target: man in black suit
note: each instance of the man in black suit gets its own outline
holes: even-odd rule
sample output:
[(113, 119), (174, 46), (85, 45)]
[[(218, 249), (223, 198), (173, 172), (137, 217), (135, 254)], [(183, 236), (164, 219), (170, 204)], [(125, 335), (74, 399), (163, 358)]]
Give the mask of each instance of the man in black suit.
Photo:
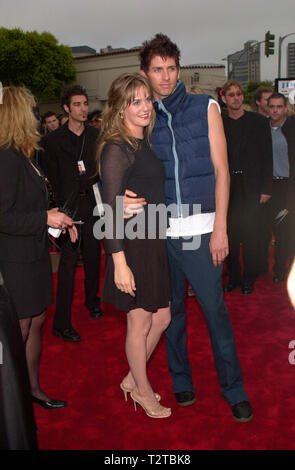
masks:
[(65, 89), (62, 98), (62, 107), (69, 117), (68, 122), (43, 138), (42, 145), (44, 149), (43, 161), (43, 168), (52, 186), (54, 195), (59, 207), (67, 206), (76, 221), (81, 220), (83, 224), (77, 225), (79, 232), (79, 240), (75, 244), (71, 243), (67, 234), (63, 235), (58, 239), (61, 250), (61, 255), (58, 273), (58, 280), (55, 317), (54, 318), (53, 332), (64, 340), (73, 341), (80, 341), (81, 337), (73, 328), (71, 322), (71, 308), (74, 290), (74, 278), (78, 255), (79, 247), (81, 247), (84, 261), (85, 281), (85, 304), (89, 311), (92, 318), (98, 318), (102, 316), (99, 297), (97, 295), (99, 287), (100, 263), (101, 248), (99, 240), (94, 239), (93, 227), (97, 218), (92, 214), (96, 204), (94, 195), (93, 186), (98, 180), (96, 165), (96, 153), (98, 130), (85, 124), (88, 114), (88, 98), (85, 89), (76, 84)]
[[(269, 247), (270, 243), (269, 230), (266, 229), (268, 222), (268, 206), (271, 199), (265, 204), (261, 204), (259, 218), (259, 240), (257, 264), (257, 277), (262, 276), (268, 274), (269, 268)], [(269, 114), (268, 99), (273, 92), (273, 88), (271, 87), (260, 86), (255, 92), (253, 97), (258, 113), (269, 119)]]
[(47, 132), (52, 132), (58, 128), (59, 126), (59, 121), (57, 116), (56, 113), (55, 113), (51, 111), (47, 111), (43, 116), (42, 118), (42, 122), (44, 130), (44, 134), (49, 133)]
[(273, 282), (277, 283), (284, 282), (287, 270), (287, 263), (289, 255), (291, 238), (294, 238), (294, 234), (290, 234), (290, 222), (293, 215), (294, 199), (294, 155), (292, 158), (292, 150), (294, 154), (294, 136), (292, 146), (292, 136), (295, 130), (295, 126), (289, 125), (292, 120), (287, 123), (287, 98), (281, 93), (274, 92), (268, 97), (269, 117), (269, 122), (271, 131), (273, 150), (273, 176), (272, 197), (266, 206), (266, 210), (267, 217), (265, 226), (266, 238), (266, 242), (262, 253), (267, 264), (270, 240), (273, 232), (275, 236), (274, 265), (273, 268)]
[(287, 205), (289, 212), (290, 226), (289, 241), (290, 239), (289, 252), (289, 256), (290, 266), (295, 254), (295, 210), (294, 204), (295, 196), (295, 113), (287, 118), (285, 122), (282, 127), (282, 131), (286, 139), (288, 146), (288, 154), (290, 169), (290, 177), (288, 187)]
[[(257, 273), (256, 263), (257, 259), (259, 209), (261, 204), (265, 204), (271, 196), (272, 180), (272, 146), (270, 130), (267, 119), (257, 113), (250, 112), (243, 110), (243, 94), (240, 84), (234, 80), (230, 80), (224, 85), (222, 98), (227, 107), (228, 116), (223, 116), (224, 128), (227, 141), (229, 164), (231, 179), (230, 197), (228, 215), (229, 255), (227, 260), (229, 275), (229, 283), (223, 287), (225, 292), (230, 292), (241, 284), (243, 294), (251, 294), (254, 289), (254, 284)], [(243, 274), (241, 274), (241, 268), (239, 260), (240, 250), (240, 244), (242, 244), (243, 264)]]

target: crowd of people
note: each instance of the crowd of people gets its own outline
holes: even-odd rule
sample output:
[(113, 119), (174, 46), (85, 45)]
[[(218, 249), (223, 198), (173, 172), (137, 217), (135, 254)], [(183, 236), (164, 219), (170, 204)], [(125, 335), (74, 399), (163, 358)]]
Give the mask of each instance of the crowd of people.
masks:
[[(127, 324), (126, 355), (129, 366), (120, 384), (126, 400), (129, 392), (136, 410), (138, 404), (150, 418), (168, 418), (174, 411), (161, 404), (161, 396), (153, 389), (147, 374), (147, 363), (165, 331), (168, 365), (176, 401), (181, 406), (191, 406), (196, 400), (187, 346), (185, 298), (187, 283), (201, 305), (209, 331), (216, 370), (223, 396), (230, 406), (233, 418), (241, 423), (251, 421), (253, 413), (245, 388), (231, 324), (223, 294), (239, 288), (245, 296), (253, 293), (256, 278), (269, 272), (269, 252), (273, 235), (275, 239), (273, 283), (283, 283), (294, 256), (293, 230), (294, 210), (295, 115), (288, 117), (287, 98), (271, 88), (260, 88), (255, 95), (256, 112), (244, 110), (242, 88), (236, 80), (227, 80), (222, 89), (222, 109), (215, 99), (196, 90), (187, 90), (180, 78), (180, 50), (166, 35), (159, 34), (143, 43), (140, 53), (140, 73), (125, 73), (112, 82), (104, 110), (89, 113), (87, 91), (79, 85), (67, 86), (61, 97), (62, 116), (48, 110), (42, 118), (41, 127), (33, 112), (35, 101), (29, 90), (23, 87), (8, 86), (3, 88), (3, 103), (0, 107), (0, 270), (1, 318), (6, 317), (7, 327), (1, 329), (1, 335), (10, 338), (19, 330), (18, 353), (27, 359), (10, 365), (10, 375), (0, 364), (0, 386), (5, 391), (4, 379), (17, 382), (18, 395), (10, 397), (10, 405), (3, 394), (0, 400), (1, 425), (5, 448), (36, 448), (36, 428), (32, 412), (32, 402), (46, 409), (62, 408), (68, 404), (63, 400), (50, 398), (41, 388), (38, 373), (41, 351), (41, 333), (47, 308), (53, 301), (52, 273), (49, 252), (48, 228), (58, 241), (60, 256), (53, 333), (64, 341), (77, 342), (83, 340), (72, 324), (71, 313), (74, 294), (74, 278), (79, 252), (83, 255), (85, 304), (91, 318), (97, 320), (103, 317), (99, 288), (102, 238), (108, 256), (101, 299), (125, 313)], [(150, 205), (162, 205), (174, 208), (156, 221), (154, 237), (148, 237), (151, 220)], [(144, 236), (128, 237), (126, 229), (132, 219), (143, 231)], [(101, 217), (114, 228), (111, 234), (96, 223)], [(228, 282), (222, 286), (223, 262), (227, 262)], [(16, 413), (25, 413), (26, 417), (20, 426)], [(102, 200), (105, 205), (105, 216), (98, 209)], [(119, 232), (120, 220), (125, 228), (122, 237)], [(16, 409), (12, 400), (24, 404)], [(165, 237), (161, 236), (164, 224)]]
[[(58, 127), (62, 126), (68, 121), (69, 117), (68, 113), (65, 110), (62, 114), (58, 114), (53, 111), (46, 111), (42, 116), (39, 121), (38, 130), (41, 135), (44, 135), (50, 132), (55, 131)], [(88, 114), (87, 123), (98, 129), (102, 128), (101, 127), (101, 110), (94, 110)]]

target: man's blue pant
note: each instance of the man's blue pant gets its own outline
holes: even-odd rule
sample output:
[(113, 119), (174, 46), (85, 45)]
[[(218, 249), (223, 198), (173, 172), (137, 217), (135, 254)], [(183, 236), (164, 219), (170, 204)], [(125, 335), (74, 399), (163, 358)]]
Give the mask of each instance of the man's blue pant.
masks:
[(201, 235), (201, 243), (199, 249), (186, 250), (182, 247), (189, 246), (187, 239), (181, 238), (177, 239), (169, 238), (167, 240), (172, 285), (171, 322), (166, 332), (167, 353), (170, 373), (172, 377), (174, 392), (190, 391), (194, 390), (191, 373), (191, 369), (187, 352), (186, 315), (184, 302), (186, 287), (186, 279), (189, 281), (202, 308), (204, 313), (209, 332), (217, 374), (223, 395), (231, 406), (244, 400), (249, 401), (244, 389), (241, 369), (235, 345), (233, 332), (227, 309), (224, 303), (221, 278), (222, 272), (222, 265), (217, 267), (213, 266), (212, 257), (209, 248), (210, 234)]

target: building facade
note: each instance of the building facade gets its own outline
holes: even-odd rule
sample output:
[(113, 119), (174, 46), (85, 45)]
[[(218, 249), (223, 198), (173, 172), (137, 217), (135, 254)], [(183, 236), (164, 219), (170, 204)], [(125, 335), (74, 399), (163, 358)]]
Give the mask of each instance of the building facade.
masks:
[[(122, 73), (129, 72), (139, 72), (140, 66), (138, 55), (140, 48), (126, 49), (113, 49), (109, 46), (99, 53), (75, 57), (75, 64), (77, 72), (76, 82), (86, 88), (89, 99), (89, 111), (96, 109), (102, 110), (107, 99), (108, 91), (113, 80)], [(216, 87), (222, 86), (226, 79), (225, 74), (225, 66), (217, 64), (197, 64), (181, 67), (181, 78), (185, 84), (188, 91), (193, 87), (200, 89), (205, 93), (212, 95), (216, 97)], [(39, 103), (40, 114), (50, 110), (61, 113), (60, 105), (55, 99), (51, 101), (43, 101)]]
[(295, 78), (295, 43), (288, 43), (287, 50), (287, 77), (290, 78)]
[(246, 88), (249, 81), (260, 81), (260, 44), (257, 44), (257, 41), (247, 41), (244, 45), (244, 49), (236, 52), (227, 56), (228, 72), (228, 79), (236, 79), (240, 83), (243, 88)]
[(187, 91), (194, 91), (198, 93), (203, 93), (211, 95), (217, 98), (216, 92), (216, 88), (222, 86), (226, 80), (225, 70), (225, 66), (221, 64), (195, 64), (181, 67), (181, 72), (180, 77), (186, 86)]

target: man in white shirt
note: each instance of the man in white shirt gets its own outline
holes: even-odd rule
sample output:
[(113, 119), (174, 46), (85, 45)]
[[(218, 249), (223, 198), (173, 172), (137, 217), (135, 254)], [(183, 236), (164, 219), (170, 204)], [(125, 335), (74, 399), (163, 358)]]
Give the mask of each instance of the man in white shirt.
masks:
[[(183, 83), (179, 79), (180, 69), (179, 60), (180, 52), (176, 45), (165, 35), (157, 34), (153, 40), (144, 43), (140, 53), (141, 71), (151, 83), (157, 117), (152, 137), (153, 148), (165, 165), (166, 175), (166, 196), (168, 207), (171, 203), (176, 209), (170, 219), (167, 241), (172, 283), (171, 323), (166, 332), (168, 361), (176, 399), (179, 405), (186, 406), (195, 402), (195, 395), (186, 345), (186, 313), (184, 303), (186, 280), (187, 278), (203, 308), (210, 335), (216, 369), (223, 395), (232, 408), (233, 417), (240, 422), (249, 421), (252, 417), (252, 410), (245, 391), (239, 361), (235, 347), (232, 329), (227, 310), (223, 300), (221, 280), (223, 261), (228, 253), (228, 243), (226, 229), (226, 220), (229, 190), (229, 177), (225, 139), (218, 104), (212, 101), (209, 96), (188, 94)], [(140, 199), (129, 199), (125, 197), (125, 206), (129, 203), (142, 203)]]

